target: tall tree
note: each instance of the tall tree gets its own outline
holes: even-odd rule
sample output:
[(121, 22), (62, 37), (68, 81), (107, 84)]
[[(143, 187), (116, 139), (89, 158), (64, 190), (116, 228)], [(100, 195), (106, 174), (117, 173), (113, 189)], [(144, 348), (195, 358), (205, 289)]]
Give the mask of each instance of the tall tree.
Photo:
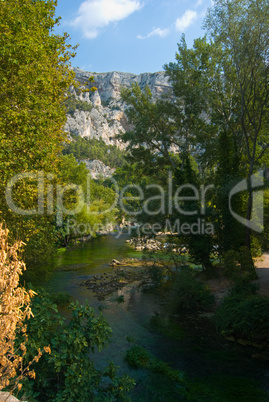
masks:
[[(203, 127), (194, 121), (195, 145), (200, 151), (198, 159), (204, 167), (210, 167), (212, 171), (211, 175), (217, 189), (218, 195), (217, 206), (220, 214), (219, 225), (221, 230), (237, 233), (240, 229), (229, 211), (229, 193), (234, 185), (247, 176), (248, 184), (248, 196), (235, 201), (241, 214), (245, 215), (246, 220), (251, 221), (253, 198), (253, 190), (251, 186), (251, 176), (268, 163), (268, 116), (269, 99), (268, 60), (269, 42), (268, 38), (269, 18), (269, 8), (267, 2), (260, 0), (217, 0), (209, 11), (205, 21), (205, 25), (210, 35), (210, 42), (206, 38), (194, 40), (193, 49), (187, 49), (184, 37), (179, 45), (175, 63), (171, 63), (165, 67), (173, 86), (175, 92), (187, 105), (189, 97), (193, 97), (193, 106), (200, 105), (200, 113), (206, 117), (206, 123)], [(244, 244), (250, 249), (251, 245), (251, 230), (248, 224), (245, 230)], [(243, 240), (240, 235), (234, 245)]]
[[(57, 173), (57, 164), (62, 142), (66, 137), (63, 130), (65, 119), (65, 110), (64, 106), (65, 94), (73, 80), (73, 73), (69, 66), (70, 60), (74, 55), (74, 49), (68, 42), (68, 34), (61, 35), (55, 34), (54, 29), (59, 20), (55, 16), (56, 0), (2, 0), (0, 10), (0, 113), (0, 173), (1, 177), (0, 188), (1, 192), (0, 201), (0, 209), (13, 237), (19, 236), (23, 241), (36, 238), (37, 243), (32, 245), (31, 254), (39, 250), (42, 244), (44, 248), (46, 244), (45, 237), (49, 236), (48, 248), (51, 243), (53, 226), (51, 222), (51, 218), (42, 213), (34, 217), (26, 215), (15, 214), (7, 203), (5, 197), (5, 192), (8, 181), (18, 174), (22, 173), (44, 171), (46, 181), (46, 173)], [(36, 209), (37, 201), (37, 183), (31, 178), (27, 180), (18, 180), (12, 189), (12, 197), (16, 205), (26, 210)]]
[[(237, 117), (238, 131), (242, 137), (244, 154), (242, 161), (247, 166), (248, 190), (248, 200), (246, 214), (246, 219), (251, 220), (253, 197), (253, 190), (251, 186), (251, 177), (255, 171), (266, 164), (268, 160), (268, 150), (269, 144), (268, 135), (269, 123), (268, 119), (269, 105), (269, 39), (268, 35), (269, 25), (269, 5), (267, 0), (215, 0), (214, 5), (208, 13), (205, 24), (211, 36), (211, 41), (218, 46), (225, 57), (226, 63), (222, 62), (222, 79), (224, 83), (229, 83), (232, 89), (233, 96), (237, 104)], [(246, 227), (246, 244), (250, 249), (251, 243), (251, 229)]]

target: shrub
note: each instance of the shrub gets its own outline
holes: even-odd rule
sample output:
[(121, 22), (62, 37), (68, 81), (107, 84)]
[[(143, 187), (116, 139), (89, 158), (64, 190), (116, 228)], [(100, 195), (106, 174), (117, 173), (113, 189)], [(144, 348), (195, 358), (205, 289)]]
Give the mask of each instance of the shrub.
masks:
[(247, 282), (252, 280), (257, 279), (257, 276), (252, 258), (250, 253), (247, 247), (240, 247), (239, 251), (230, 250), (224, 254), (224, 274), (235, 283), (240, 282)]
[(262, 342), (269, 343), (269, 299), (258, 295), (251, 295), (245, 299), (245, 293), (235, 293), (225, 298), (224, 301), (217, 310), (215, 318), (216, 329), (224, 336), (233, 336), (238, 339), (242, 338), (257, 343)]
[(188, 312), (203, 310), (206, 310), (211, 307), (214, 302), (214, 295), (211, 294), (209, 289), (201, 282), (195, 279), (193, 272), (190, 268), (183, 268), (179, 273), (175, 274), (174, 284), (173, 287), (176, 294), (176, 298), (175, 303), (179, 311)]
[(126, 356), (125, 359), (131, 367), (136, 368), (146, 368), (149, 366), (151, 358), (152, 358), (151, 354), (144, 348), (140, 346), (135, 345), (130, 349), (126, 352)]
[[(27, 326), (25, 320), (30, 318), (32, 314), (30, 303), (31, 298), (35, 293), (31, 291), (27, 292), (24, 288), (19, 286), (19, 282), (21, 274), (26, 268), (24, 262), (19, 259), (18, 251), (22, 243), (18, 242), (12, 245), (8, 245), (8, 230), (3, 228), (3, 224), (0, 224), (0, 311), (0, 390), (10, 385), (9, 390), (20, 389), (22, 384), (20, 383), (26, 371), (34, 376), (34, 372), (29, 372), (29, 366), (23, 370), (23, 362), (26, 351), (26, 345), (27, 336), (26, 332)], [(18, 331), (21, 335), (21, 339), (16, 348), (15, 343)], [(15, 379), (18, 371), (20, 371), (20, 375)], [(18, 351), (19, 348), (22, 352), (21, 355)], [(37, 351), (39, 357), (41, 352)]]

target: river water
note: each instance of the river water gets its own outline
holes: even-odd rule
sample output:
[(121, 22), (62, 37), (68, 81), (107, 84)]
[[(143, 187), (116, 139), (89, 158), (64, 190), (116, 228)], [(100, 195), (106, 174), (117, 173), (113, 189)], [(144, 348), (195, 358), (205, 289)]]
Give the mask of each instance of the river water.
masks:
[[(262, 352), (230, 343), (217, 336), (210, 326), (199, 326), (195, 321), (189, 325), (186, 333), (178, 323), (173, 325), (171, 332), (169, 312), (165, 311), (166, 307), (165, 296), (151, 292), (144, 292), (130, 285), (109, 296), (103, 301), (98, 301), (90, 290), (80, 285), (82, 281), (89, 279), (93, 275), (107, 273), (114, 269), (107, 264), (113, 259), (119, 260), (129, 257), (141, 258), (141, 253), (133, 250), (126, 244), (127, 235), (107, 235), (64, 250), (60, 250), (53, 275), (47, 282), (42, 284), (45, 289), (51, 293), (62, 292), (68, 292), (73, 300), (77, 300), (81, 303), (87, 302), (97, 310), (102, 305), (104, 315), (113, 331), (110, 344), (106, 349), (92, 357), (97, 367), (104, 368), (110, 359), (120, 366), (119, 374), (125, 373), (134, 378), (137, 384), (132, 394), (132, 401), (166, 401), (184, 400), (170, 392), (170, 382), (158, 375), (142, 370), (135, 370), (130, 368), (124, 359), (127, 350), (134, 345), (142, 346), (160, 359), (170, 364), (173, 368), (181, 371), (199, 383), (208, 383), (207, 387), (217, 389), (228, 384), (231, 389), (240, 387), (245, 391), (233, 391), (222, 397), (203, 395), (197, 395), (192, 401), (218, 401), (255, 402), (269, 400), (258, 397), (249, 399), (251, 391), (247, 386), (252, 379), (258, 382), (258, 388), (269, 389), (269, 374), (268, 361), (264, 361)], [(124, 303), (118, 303), (116, 298), (120, 295), (124, 295)], [(156, 330), (156, 326), (151, 325), (161, 322), (162, 331)], [(174, 336), (177, 332), (182, 336)]]

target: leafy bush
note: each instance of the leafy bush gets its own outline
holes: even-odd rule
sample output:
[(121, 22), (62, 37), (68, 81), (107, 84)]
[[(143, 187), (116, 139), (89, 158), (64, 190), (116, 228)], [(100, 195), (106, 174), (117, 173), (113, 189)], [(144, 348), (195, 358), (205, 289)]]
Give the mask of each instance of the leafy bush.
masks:
[(102, 372), (96, 369), (88, 354), (103, 348), (107, 343), (111, 333), (111, 329), (101, 314), (97, 316), (92, 308), (87, 305), (82, 306), (77, 303), (70, 303), (71, 317), (67, 320), (58, 313), (56, 305), (50, 300), (45, 292), (41, 291), (34, 299), (32, 306), (34, 317), (29, 320), (27, 324), (28, 333), (27, 352), (25, 359), (30, 361), (38, 349), (50, 344), (51, 353), (45, 355), (34, 366), (36, 376), (35, 380), (29, 380), (25, 382), (24, 392), (32, 398), (36, 398), (40, 401), (73, 401), (126, 400), (128, 391), (133, 387), (133, 380), (126, 376), (116, 377), (116, 369), (113, 363), (109, 364), (107, 368)]
[(141, 367), (145, 368), (149, 366), (151, 357), (150, 353), (144, 348), (140, 346), (135, 345), (130, 349), (126, 352), (126, 356), (125, 359), (131, 367), (136, 368), (136, 369)]
[(175, 303), (179, 311), (187, 312), (203, 310), (206, 310), (211, 307), (214, 302), (214, 295), (211, 294), (209, 289), (201, 282), (195, 279), (193, 272), (190, 268), (183, 268), (179, 273), (175, 274), (174, 283), (173, 287), (176, 294), (176, 298)]
[(233, 336), (238, 339), (242, 338), (250, 341), (259, 343), (262, 342), (269, 343), (269, 299), (258, 295), (251, 295), (246, 298), (244, 293), (235, 293), (225, 298), (224, 301), (217, 310), (215, 318), (216, 329), (223, 335), (228, 336)]
[[(27, 292), (24, 288), (19, 286), (20, 277), (26, 268), (24, 262), (19, 259), (18, 252), (23, 243), (19, 242), (9, 245), (8, 242), (8, 230), (3, 227), (3, 222), (0, 225), (0, 240), (1, 244), (0, 253), (0, 390), (8, 386), (10, 391), (21, 387), (22, 384), (19, 382), (23, 377), (25, 373), (23, 369), (24, 363), (24, 356), (26, 349), (25, 345), (27, 338), (27, 326), (26, 321), (32, 314), (30, 302), (35, 292), (30, 290)], [(20, 332), (20, 340), (16, 346), (17, 332)], [(21, 356), (18, 352), (18, 349), (25, 351)], [(20, 375), (14, 380), (17, 371), (20, 371)]]
[(251, 255), (247, 247), (240, 247), (239, 251), (230, 250), (224, 254), (224, 272), (227, 277), (236, 283), (241, 282), (247, 282), (252, 280), (257, 279), (257, 275), (255, 269)]

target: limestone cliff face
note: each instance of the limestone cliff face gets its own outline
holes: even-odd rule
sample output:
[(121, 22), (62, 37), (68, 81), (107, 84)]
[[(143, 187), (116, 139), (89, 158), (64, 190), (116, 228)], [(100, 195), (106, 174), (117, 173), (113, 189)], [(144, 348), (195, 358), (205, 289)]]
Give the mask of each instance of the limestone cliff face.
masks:
[(111, 177), (115, 171), (115, 169), (111, 168), (110, 167), (105, 165), (102, 161), (98, 160), (82, 160), (79, 162), (83, 162), (85, 163), (87, 168), (91, 174), (91, 177), (94, 179), (106, 179)]
[(90, 76), (94, 76), (94, 85), (98, 89), (93, 93), (83, 93), (77, 95), (75, 89), (71, 87), (70, 91), (75, 97), (93, 106), (91, 111), (76, 110), (73, 115), (68, 114), (65, 129), (69, 133), (85, 137), (101, 139), (107, 144), (117, 145), (120, 149), (126, 147), (115, 137), (119, 134), (128, 130), (128, 124), (125, 113), (126, 105), (121, 101), (120, 94), (121, 87), (131, 87), (132, 83), (137, 82), (142, 89), (148, 84), (154, 98), (158, 98), (162, 94), (168, 92), (171, 87), (164, 72), (150, 73), (144, 73), (139, 75), (135, 75), (130, 73), (115, 72), (103, 73), (96, 73), (86, 72), (78, 68), (74, 68), (77, 80), (84, 85), (88, 82)]

